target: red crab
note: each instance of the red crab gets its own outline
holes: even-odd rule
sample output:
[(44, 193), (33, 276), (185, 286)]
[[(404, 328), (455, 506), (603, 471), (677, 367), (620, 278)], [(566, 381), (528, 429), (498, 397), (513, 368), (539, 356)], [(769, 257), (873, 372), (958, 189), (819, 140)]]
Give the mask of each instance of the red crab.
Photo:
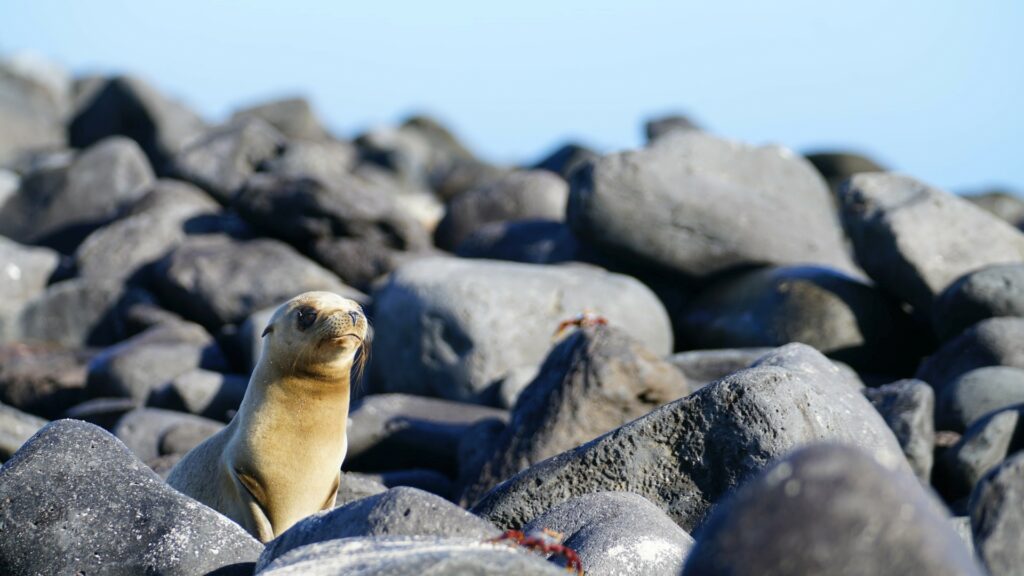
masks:
[(558, 326), (555, 332), (555, 337), (558, 338), (570, 327), (577, 327), (582, 328), (601, 325), (607, 325), (608, 321), (606, 318), (588, 310), (586, 310), (569, 319), (563, 320)]
[(567, 571), (578, 576), (584, 576), (582, 564), (575, 551), (561, 544), (565, 537), (562, 533), (547, 528), (537, 531), (531, 531), (528, 535), (518, 530), (507, 530), (501, 535), (487, 542), (509, 542), (548, 557), (553, 556), (561, 556), (565, 561)]

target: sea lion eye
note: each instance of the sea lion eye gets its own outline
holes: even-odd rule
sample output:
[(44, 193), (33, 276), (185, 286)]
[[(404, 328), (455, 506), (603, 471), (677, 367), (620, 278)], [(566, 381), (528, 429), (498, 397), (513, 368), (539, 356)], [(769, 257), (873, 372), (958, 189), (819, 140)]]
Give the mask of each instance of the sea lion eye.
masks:
[(297, 310), (297, 324), (300, 330), (304, 330), (307, 329), (314, 324), (317, 318), (317, 311), (311, 307), (302, 307)]

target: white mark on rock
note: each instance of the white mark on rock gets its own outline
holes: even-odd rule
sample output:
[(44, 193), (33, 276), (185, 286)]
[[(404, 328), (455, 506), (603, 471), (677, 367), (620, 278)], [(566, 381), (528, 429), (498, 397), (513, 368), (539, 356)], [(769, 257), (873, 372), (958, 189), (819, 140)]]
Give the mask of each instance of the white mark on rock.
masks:
[(20, 280), (22, 276), (21, 269), (16, 265), (12, 263), (8, 263), (5, 267), (5, 272), (7, 276), (14, 280)]

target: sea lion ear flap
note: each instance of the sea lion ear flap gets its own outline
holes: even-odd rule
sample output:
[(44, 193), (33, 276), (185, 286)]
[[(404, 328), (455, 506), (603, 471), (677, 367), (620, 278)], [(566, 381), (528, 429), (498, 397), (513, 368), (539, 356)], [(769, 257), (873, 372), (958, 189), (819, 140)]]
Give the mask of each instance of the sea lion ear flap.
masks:
[(266, 328), (262, 331), (261, 338), (265, 337), (273, 331), (273, 326), (269, 324), (268, 324)]

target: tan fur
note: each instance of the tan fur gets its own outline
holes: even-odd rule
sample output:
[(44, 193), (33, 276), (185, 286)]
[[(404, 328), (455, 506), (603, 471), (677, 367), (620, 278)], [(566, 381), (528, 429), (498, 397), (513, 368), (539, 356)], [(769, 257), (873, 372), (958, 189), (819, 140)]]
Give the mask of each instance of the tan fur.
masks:
[[(167, 481), (171, 486), (230, 517), (263, 542), (269, 541), (306, 516), (334, 506), (342, 464), (347, 448), (346, 431), (353, 363), (364, 364), (367, 351), (367, 322), (358, 304), (331, 293), (310, 291), (291, 300), (276, 310), (264, 333), (263, 350), (237, 414), (227, 427), (192, 450), (174, 467)], [(315, 309), (317, 321), (304, 330), (300, 329), (299, 310)], [(359, 312), (355, 320), (348, 313)]]

